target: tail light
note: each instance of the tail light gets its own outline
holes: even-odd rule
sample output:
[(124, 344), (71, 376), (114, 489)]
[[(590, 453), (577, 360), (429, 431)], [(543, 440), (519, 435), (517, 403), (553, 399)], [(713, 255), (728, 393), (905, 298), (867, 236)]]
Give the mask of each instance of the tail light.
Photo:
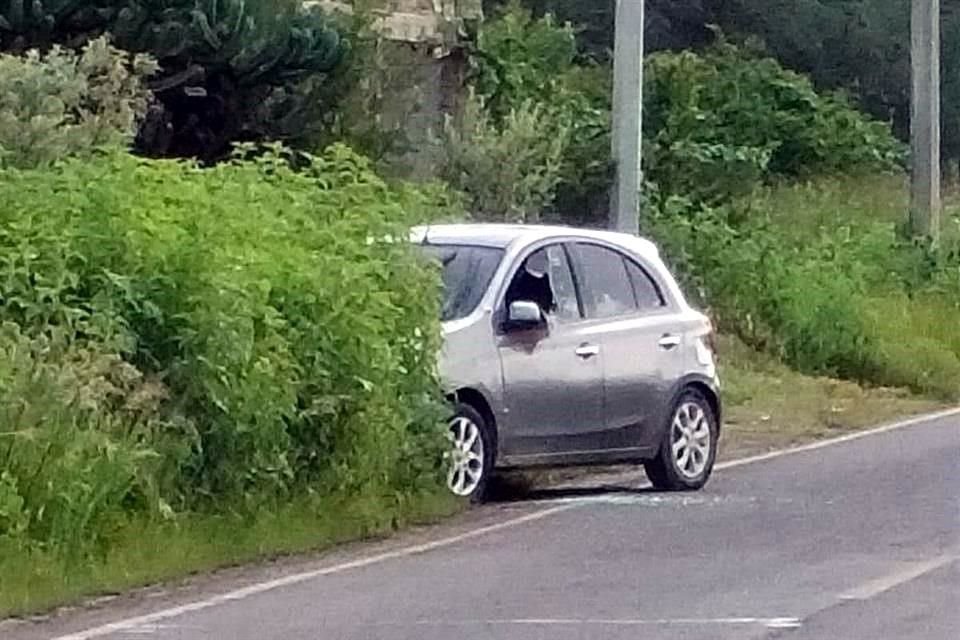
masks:
[(712, 363), (717, 360), (719, 351), (717, 333), (713, 322), (708, 316), (705, 323), (706, 325), (704, 333), (700, 337), (699, 341), (705, 350), (709, 352), (709, 357), (704, 354)]
[(705, 344), (717, 358), (719, 352), (718, 345), (717, 334), (713, 322), (708, 319), (708, 332), (704, 339)]

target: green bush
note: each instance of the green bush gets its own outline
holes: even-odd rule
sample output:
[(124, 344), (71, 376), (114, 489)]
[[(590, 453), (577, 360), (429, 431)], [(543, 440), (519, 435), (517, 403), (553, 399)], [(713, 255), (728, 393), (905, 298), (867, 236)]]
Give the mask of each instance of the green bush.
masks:
[(888, 125), (874, 121), (854, 109), (841, 95), (819, 95), (807, 78), (783, 69), (776, 61), (722, 42), (702, 54), (690, 52), (656, 54), (648, 58), (645, 93), (645, 125), (649, 137), (646, 154), (647, 176), (665, 192), (720, 203), (749, 193), (761, 179), (777, 176), (789, 177), (870, 172), (892, 170), (903, 164), (906, 150), (894, 137)]
[(22, 57), (0, 54), (0, 166), (29, 167), (47, 165), (67, 155), (85, 154), (99, 146), (129, 146), (133, 141), (138, 123), (146, 112), (150, 95), (144, 84), (145, 79), (157, 71), (157, 65), (146, 55), (131, 56), (111, 46), (105, 37), (101, 37), (86, 44), (79, 55), (69, 50), (56, 47), (42, 55), (34, 49)]
[(45, 50), (55, 44), (73, 48), (104, 34), (111, 34), (118, 46), (127, 51), (146, 54), (159, 61), (162, 68), (150, 86), (157, 97), (137, 137), (138, 149), (148, 156), (200, 157), (211, 162), (229, 156), (233, 144), (240, 141), (288, 140), (307, 145), (330, 125), (332, 105), (339, 94), (336, 79), (346, 69), (340, 64), (348, 48), (338, 29), (318, 5), (297, 0), (83, 0), (38, 0), (26, 3), (19, 0), (0, 4), (0, 51), (19, 53), (30, 48)]
[(189, 433), (157, 415), (160, 403), (167, 397), (163, 384), (147, 378), (115, 355), (65, 342), (63, 335), (27, 339), (16, 325), (6, 324), (0, 335), (0, 486), (0, 538), (26, 539), (55, 545), (69, 553), (102, 544), (111, 527), (121, 520), (126, 509), (132, 506), (147, 514), (158, 515), (166, 508), (159, 483), (177, 463), (177, 450), (185, 454), (189, 449)]
[[(535, 198), (541, 209), (528, 218), (535, 219), (555, 208), (557, 217), (569, 222), (595, 222), (606, 210), (609, 186), (612, 178), (610, 119), (612, 76), (611, 68), (579, 57), (575, 30), (568, 24), (559, 24), (549, 15), (539, 18), (513, 1), (483, 24), (472, 59), (471, 86), (482, 102), (487, 126), (502, 135), (508, 145), (515, 134), (507, 129), (519, 127), (518, 121), (533, 115), (536, 119), (537, 147), (544, 147), (533, 160), (525, 158), (511, 175), (497, 176), (502, 189), (511, 190), (514, 183), (533, 182), (549, 189)], [(545, 184), (539, 178), (545, 171), (557, 176)], [(529, 190), (529, 186), (518, 184), (516, 191)]]
[[(874, 211), (878, 221), (861, 220), (859, 211), (848, 206), (861, 200), (860, 185), (850, 181), (843, 190), (829, 179), (824, 185), (810, 184), (778, 188), (751, 203), (751, 215), (744, 218), (739, 207), (707, 208), (686, 199), (653, 193), (651, 204), (653, 232), (688, 285), (707, 304), (723, 330), (737, 335), (755, 348), (771, 352), (801, 371), (836, 376), (884, 386), (901, 386), (947, 398), (960, 397), (960, 326), (951, 320), (960, 302), (960, 268), (953, 257), (932, 254), (925, 248), (903, 241), (886, 211)], [(824, 217), (832, 199), (832, 220)], [(904, 336), (910, 336), (910, 349), (904, 346)]]
[(561, 180), (563, 156), (570, 140), (571, 130), (565, 127), (551, 127), (543, 123), (547, 111), (541, 105), (527, 102), (510, 112), (498, 123), (494, 122), (481, 99), (471, 94), (459, 123), (448, 119), (444, 137), (446, 161), (444, 176), (450, 185), (468, 197), (471, 215), (480, 220), (530, 223), (539, 221), (542, 213), (553, 201), (557, 187)]
[[(441, 447), (441, 401), (434, 367), (439, 344), (438, 277), (405, 244), (374, 242), (378, 237), (402, 237), (413, 223), (440, 215), (443, 192), (386, 185), (371, 172), (366, 161), (341, 146), (318, 157), (298, 156), (296, 172), (279, 149), (249, 160), (237, 159), (207, 170), (186, 162), (140, 160), (124, 153), (104, 153), (83, 161), (65, 161), (45, 171), (0, 171), (0, 194), (9, 204), (0, 213), (0, 320), (18, 328), (5, 347), (19, 353), (19, 361), (7, 352), (0, 375), (0, 398), (7, 409), (0, 424), (0, 460), (8, 460), (0, 490), (0, 521), (8, 532), (21, 528), (25, 512), (31, 540), (65, 543), (66, 532), (47, 505), (53, 498), (35, 492), (62, 477), (81, 484), (69, 502), (100, 524), (118, 507), (162, 513), (168, 508), (231, 508), (272, 496), (315, 490), (337, 495), (402, 496), (434, 485)], [(149, 401), (148, 411), (134, 414), (128, 405)], [(88, 407), (87, 392), (100, 399)], [(48, 524), (35, 524), (42, 510)]]

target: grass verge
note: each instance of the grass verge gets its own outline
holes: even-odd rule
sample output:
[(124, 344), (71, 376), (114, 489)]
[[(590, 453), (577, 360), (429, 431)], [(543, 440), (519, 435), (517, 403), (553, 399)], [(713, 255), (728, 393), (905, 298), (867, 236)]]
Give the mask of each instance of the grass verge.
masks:
[(427, 493), (399, 502), (394, 498), (342, 500), (304, 497), (278, 508), (266, 509), (252, 517), (199, 515), (188, 515), (169, 522), (126, 523), (116, 531), (107, 554), (82, 562), (69, 562), (54, 553), (0, 548), (0, 618), (35, 613), (90, 597), (121, 593), (148, 585), (233, 566), (294, 554), (319, 551), (347, 542), (385, 537), (405, 527), (431, 523), (452, 515), (461, 509), (460, 503), (444, 493)]
[(901, 389), (867, 388), (851, 382), (822, 377), (813, 377), (797, 373), (770, 356), (753, 351), (735, 339), (725, 338), (721, 341), (721, 369), (723, 377), (726, 408), (725, 424), (720, 455), (722, 459), (732, 459), (800, 445), (944, 408), (945, 404)]

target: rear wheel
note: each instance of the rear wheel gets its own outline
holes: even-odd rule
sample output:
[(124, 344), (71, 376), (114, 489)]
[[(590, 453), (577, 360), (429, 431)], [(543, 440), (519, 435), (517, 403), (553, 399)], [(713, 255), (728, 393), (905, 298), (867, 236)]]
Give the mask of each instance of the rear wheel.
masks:
[(451, 446), (446, 455), (447, 469), (447, 486), (456, 496), (469, 499), (475, 503), (483, 502), (486, 497), (495, 458), (495, 441), (492, 435), (491, 428), (481, 414), (472, 407), (465, 404), (458, 404), (453, 417), (450, 421), (448, 437)]
[(701, 489), (706, 483), (712, 472), (716, 457), (718, 436), (718, 424), (712, 407), (701, 392), (691, 389), (684, 392), (674, 406), (657, 457), (645, 464), (647, 476), (656, 489), (670, 491), (693, 491)]

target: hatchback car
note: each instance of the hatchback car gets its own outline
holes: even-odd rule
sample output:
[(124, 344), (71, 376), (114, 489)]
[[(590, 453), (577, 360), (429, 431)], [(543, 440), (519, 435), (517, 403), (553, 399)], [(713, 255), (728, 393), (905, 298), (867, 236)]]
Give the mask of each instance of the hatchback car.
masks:
[(715, 461), (721, 421), (721, 406), (710, 319), (690, 306), (651, 241), (625, 234), (548, 226), (470, 224), (415, 228), (412, 240), (443, 266), (444, 299), (442, 312), (444, 345), (439, 371), (456, 411), (450, 423), (449, 489), (457, 495), (482, 501), (494, 470), (528, 467), (642, 462), (654, 487), (665, 490), (698, 490), (707, 482)]

